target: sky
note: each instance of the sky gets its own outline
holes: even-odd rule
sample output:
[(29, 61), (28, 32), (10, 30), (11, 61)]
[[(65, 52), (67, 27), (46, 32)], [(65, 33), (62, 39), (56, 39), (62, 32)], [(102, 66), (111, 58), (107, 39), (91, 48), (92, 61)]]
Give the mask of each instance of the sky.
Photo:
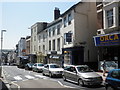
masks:
[[(10, 2), (0, 2), (0, 30), (5, 30), (8, 32), (4, 32), (3, 35), (3, 49), (15, 49), (16, 44), (18, 44), (18, 42), (22, 36), (23, 37), (30, 36), (31, 34), (30, 27), (37, 22), (52, 22), (54, 19), (54, 11), (55, 7), (58, 7), (60, 10), (61, 14), (63, 13), (72, 6), (78, 2), (79, 2), (79, 0), (70, 2), (58, 2), (46, 1), (46, 2), (43, 0), (45, 2), (39, 1), (41, 2), (28, 2), (30, 1), (22, 2), (14, 2), (16, 1)], [(0, 43), (0, 48), (1, 46), (1, 41)]]

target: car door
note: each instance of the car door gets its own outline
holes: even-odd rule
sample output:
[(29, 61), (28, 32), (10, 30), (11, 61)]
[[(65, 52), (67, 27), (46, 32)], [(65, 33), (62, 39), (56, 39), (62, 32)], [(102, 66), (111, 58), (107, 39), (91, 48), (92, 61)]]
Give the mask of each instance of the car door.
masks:
[(71, 70), (70, 75), (70, 80), (75, 81), (76, 83), (77, 76), (77, 72), (75, 68), (76, 67), (71, 67), (71, 68), (70, 72)]
[(45, 73), (46, 75), (47, 65), (44, 65), (43, 71), (44, 75)]
[(33, 68), (33, 71), (37, 70), (36, 69), (37, 64), (34, 64), (32, 68)]
[(49, 75), (49, 65), (45, 65), (44, 68), (44, 70), (43, 70), (45, 74)]

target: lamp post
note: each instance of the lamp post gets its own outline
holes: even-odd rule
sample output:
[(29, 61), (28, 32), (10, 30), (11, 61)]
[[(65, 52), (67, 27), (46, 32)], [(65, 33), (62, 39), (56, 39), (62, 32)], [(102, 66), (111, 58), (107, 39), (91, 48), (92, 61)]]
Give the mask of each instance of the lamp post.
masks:
[(2, 52), (3, 40), (3, 32), (6, 32), (6, 30), (1, 30), (1, 49), (0, 62), (0, 78), (2, 75)]

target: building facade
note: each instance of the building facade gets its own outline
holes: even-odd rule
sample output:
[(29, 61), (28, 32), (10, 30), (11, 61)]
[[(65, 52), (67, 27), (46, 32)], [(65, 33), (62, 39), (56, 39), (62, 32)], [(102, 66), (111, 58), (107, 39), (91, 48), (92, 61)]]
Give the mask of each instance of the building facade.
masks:
[(31, 36), (27, 36), (26, 39), (26, 55), (29, 55), (30, 54), (30, 50), (32, 49), (30, 49), (31, 43)]
[(23, 37), (21, 37), (18, 43), (18, 56), (25, 56), (26, 54), (26, 39)]
[(103, 13), (103, 18), (101, 18), (103, 21), (103, 28), (97, 30), (97, 36), (94, 37), (95, 43), (95, 45), (98, 49), (98, 60), (99, 70), (102, 70), (102, 66), (101, 66), (103, 62), (103, 60), (106, 60), (107, 67), (107, 71), (108, 71), (114, 68), (119, 68), (120, 66), (120, 54), (119, 56), (120, 50), (120, 2), (115, 2), (114, 0), (110, 2), (106, 2), (102, 3), (103, 5), (103, 11), (102, 9)]

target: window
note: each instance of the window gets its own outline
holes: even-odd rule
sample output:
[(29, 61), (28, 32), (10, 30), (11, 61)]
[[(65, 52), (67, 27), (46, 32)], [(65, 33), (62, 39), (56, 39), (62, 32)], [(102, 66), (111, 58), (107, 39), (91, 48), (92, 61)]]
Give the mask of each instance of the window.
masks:
[(66, 33), (64, 33), (64, 45), (66, 45)]
[(39, 44), (41, 41), (41, 36), (39, 34)]
[(67, 25), (67, 20), (65, 16), (64, 21), (64, 27), (68, 26)]
[(72, 24), (71, 23), (72, 18), (71, 14), (72, 13), (68, 14), (68, 25)]
[(34, 41), (36, 41), (36, 36), (34, 36)]
[(120, 79), (120, 71), (118, 70), (114, 70), (111, 74), (112, 77), (118, 79)]
[(49, 29), (49, 37), (51, 37), (51, 29)]
[(60, 38), (58, 38), (57, 41), (57, 50), (60, 51)]
[(107, 19), (108, 27), (114, 26), (113, 25), (113, 9), (108, 11), (107, 12)]
[(45, 45), (43, 45), (43, 53), (45, 53)]
[(57, 27), (57, 35), (61, 34), (60, 33), (60, 23)]
[(39, 45), (39, 52), (41, 52), (41, 47)]
[(43, 34), (43, 42), (45, 42), (45, 34)]
[(118, 10), (119, 10), (119, 18), (118, 16), (119, 19), (119, 23), (118, 21), (120, 27), (120, 6)]
[(55, 50), (55, 40), (53, 40), (53, 50)]
[(52, 32), (53, 30), (53, 37), (55, 34), (55, 28), (54, 26)]
[(34, 51), (36, 51), (36, 47), (34, 45)]
[(51, 51), (51, 41), (49, 41), (49, 51)]

